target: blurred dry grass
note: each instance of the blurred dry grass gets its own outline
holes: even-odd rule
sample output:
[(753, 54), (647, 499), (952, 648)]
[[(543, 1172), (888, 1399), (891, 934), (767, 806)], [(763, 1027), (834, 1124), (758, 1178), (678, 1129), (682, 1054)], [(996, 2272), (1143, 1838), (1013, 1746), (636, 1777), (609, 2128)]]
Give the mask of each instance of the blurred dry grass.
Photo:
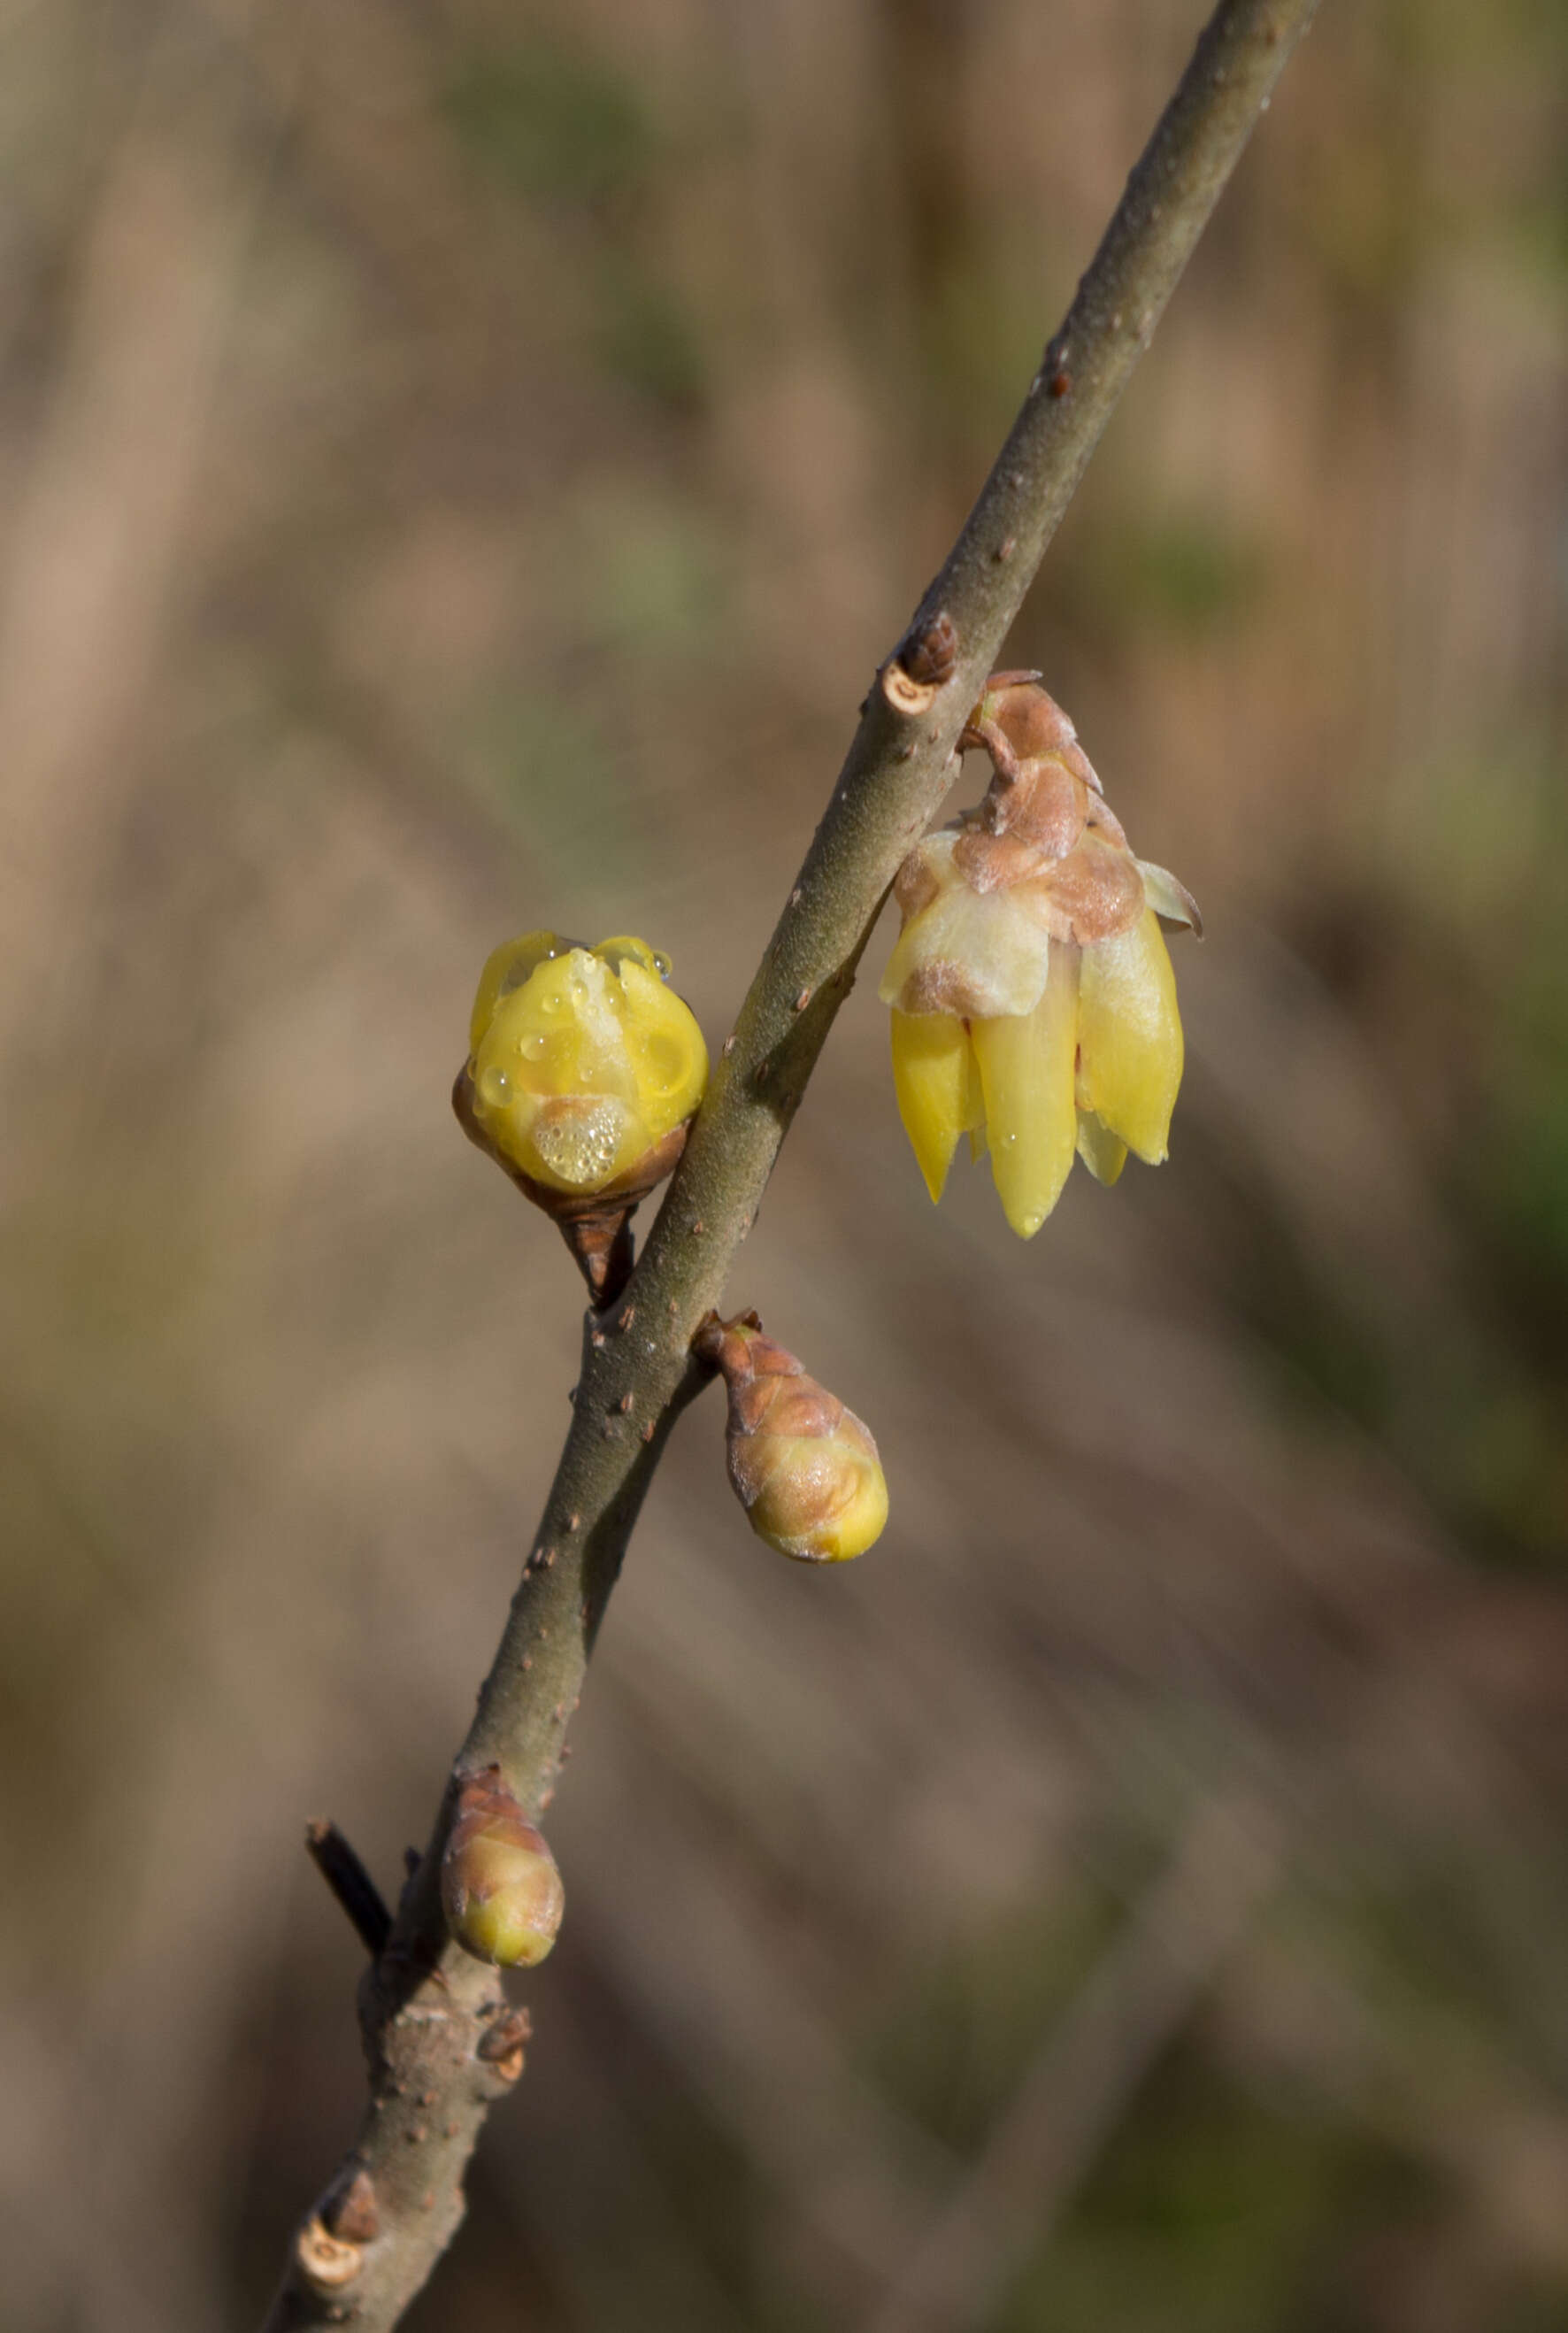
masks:
[[(733, 1288), (876, 1426), (895, 1500), (884, 1546), (845, 1578), (798, 1577), (749, 1541), (724, 1487), (711, 1406), (683, 1425), (608, 1622), (552, 1832), (569, 1888), (566, 1946), (529, 1989), (540, 2031), (523, 2094), (488, 2134), (469, 2227), (420, 2326), (885, 2328), (912, 2259), (958, 2227), (921, 2323), (1051, 2333), (1537, 2333), (1568, 2323), (1567, 1727), (1568, 1013), (1564, 796), (1564, 18), (1543, 0), (1324, 10), (1101, 453), (1015, 643), (1069, 706), (1139, 845), (1193, 884), (1212, 936), (1180, 960), (1191, 1062), (1172, 1163), (1104, 1196), (1078, 1177), (1046, 1236), (1020, 1251), (972, 1174), (932, 1214), (896, 1127), (870, 982), (845, 1011)], [(445, 1104), (478, 960), (510, 928), (647, 932), (718, 1041), (826, 794), (861, 690), (949, 536), (1190, 42), (1198, 9), (1169, 0), (759, 0), (752, 6), (9, 0), (0, 8), (0, 896), (4, 898), (5, 1979), (0, 2013), (7, 2323), (22, 2333), (172, 2333), (254, 2318), (291, 2217), (344, 2143), (357, 2097), (353, 1943), (300, 1851), (304, 1817), (330, 1806), (389, 1881), (461, 1729), (551, 1465), (576, 1354), (575, 1284), (542, 1226), (460, 1141)]]

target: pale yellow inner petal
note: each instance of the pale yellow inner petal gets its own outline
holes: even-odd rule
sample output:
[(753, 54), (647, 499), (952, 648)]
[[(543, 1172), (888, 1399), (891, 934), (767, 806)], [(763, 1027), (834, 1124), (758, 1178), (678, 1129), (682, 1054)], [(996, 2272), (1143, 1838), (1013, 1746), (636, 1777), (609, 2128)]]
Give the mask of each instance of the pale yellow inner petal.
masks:
[(1082, 1111), (1078, 1117), (1076, 1144), (1077, 1154), (1096, 1181), (1106, 1186), (1114, 1186), (1121, 1175), (1128, 1154), (1126, 1144), (1118, 1137), (1111, 1133), (1093, 1111)]
[(981, 1122), (981, 1099), (970, 1042), (963, 1021), (950, 1014), (907, 1014), (894, 1009), (891, 1014), (893, 1070), (900, 1115), (933, 1203), (941, 1197), (954, 1147), (961, 1133)]
[(968, 1013), (999, 1014), (1025, 1013), (1036, 1004), (1045, 985), (1045, 939), (1028, 906), (1004, 890), (980, 895), (957, 878), (908, 922), (895, 946), (879, 990), (881, 1000), (893, 1005), (913, 1001), (905, 992), (920, 974), (938, 966), (961, 993), (941, 998)]
[(1170, 1121), (1182, 1072), (1183, 1043), (1170, 957), (1154, 912), (1148, 909), (1132, 930), (1084, 949), (1078, 1024), (1084, 1099), (1108, 1130), (1147, 1163), (1158, 1163), (1166, 1157)]
[(1022, 1238), (1033, 1236), (1055, 1205), (1072, 1166), (1076, 1140), (1075, 1084), (1077, 1004), (1077, 950), (1053, 943), (1046, 990), (1031, 1013), (974, 1021), (970, 1036), (980, 1068), (993, 1177), (1009, 1224)]

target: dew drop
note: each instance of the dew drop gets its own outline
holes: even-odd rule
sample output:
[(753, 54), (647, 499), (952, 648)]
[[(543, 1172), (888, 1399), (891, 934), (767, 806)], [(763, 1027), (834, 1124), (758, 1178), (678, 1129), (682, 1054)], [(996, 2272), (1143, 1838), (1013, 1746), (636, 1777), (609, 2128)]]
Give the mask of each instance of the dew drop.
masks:
[(547, 1040), (542, 1033), (532, 1032), (517, 1041), (517, 1051), (523, 1058), (533, 1061), (540, 1060), (547, 1049)]
[(511, 1097), (511, 1080), (506, 1070), (490, 1064), (481, 1072), (477, 1080), (477, 1090), (481, 1102), (492, 1109), (497, 1109), (504, 1106)]
[(662, 951), (654, 950), (654, 964), (660, 978), (664, 980), (667, 980), (673, 968), (671, 958)]

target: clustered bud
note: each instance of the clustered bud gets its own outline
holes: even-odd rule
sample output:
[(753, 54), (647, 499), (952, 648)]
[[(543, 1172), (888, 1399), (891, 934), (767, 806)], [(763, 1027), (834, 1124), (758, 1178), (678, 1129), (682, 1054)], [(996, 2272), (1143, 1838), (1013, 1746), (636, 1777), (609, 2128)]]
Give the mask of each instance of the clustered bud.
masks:
[(469, 1057), (454, 1088), (454, 1105), (469, 1137), (496, 1160), (531, 1199), (559, 1222), (597, 1295), (602, 1294), (609, 1252), (636, 1205), (671, 1172), (684, 1147), (686, 1127), (705, 1090), (709, 1061), (701, 1031), (687, 1004), (665, 985), (670, 961), (639, 939), (619, 936), (590, 948), (549, 931), (535, 931), (497, 947), (484, 965), (472, 1014)]
[(451, 1935), (476, 1959), (502, 1965), (533, 1966), (550, 1953), (560, 1925), (565, 1896), (558, 1867), (544, 1837), (526, 1819), (516, 1798), (502, 1781), (499, 1766), (492, 1766), (462, 1784), (441, 1867), (442, 1900)]
[(756, 1533), (780, 1553), (815, 1564), (849, 1560), (865, 1551), (879, 1536), (889, 1512), (887, 1487), (874, 1438), (865, 1424), (805, 1371), (798, 1359), (764, 1332), (754, 1311), (725, 1323), (711, 1313), (693, 1338), (693, 1351), (724, 1376), (728, 1395), (727, 1455), (729, 1477)]
[(1011, 1228), (1031, 1237), (1055, 1206), (1076, 1153), (1101, 1183), (1115, 1182), (1129, 1150), (1151, 1165), (1163, 1159), (1183, 1062), (1182, 1035), (1162, 922), (1200, 926), (1194, 901), (1168, 871), (1135, 858), (1066, 715), (1031, 674), (995, 674), (960, 741), (986, 750), (995, 773), (981, 805), (914, 847), (894, 880), (904, 926), (878, 994), (892, 1009), (893, 1066), (900, 1113), (933, 1201), (940, 1198), (959, 1136), (968, 1131), (975, 1157), (990, 1147), (994, 1182)]

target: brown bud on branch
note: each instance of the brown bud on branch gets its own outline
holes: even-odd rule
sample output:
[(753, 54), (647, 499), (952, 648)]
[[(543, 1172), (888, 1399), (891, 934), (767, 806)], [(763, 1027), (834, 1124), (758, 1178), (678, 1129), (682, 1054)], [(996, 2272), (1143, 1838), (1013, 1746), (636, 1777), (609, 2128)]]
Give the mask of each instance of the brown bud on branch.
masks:
[(819, 1563), (845, 1560), (860, 1554), (878, 1538), (889, 1512), (886, 1484), (873, 1435), (861, 1420), (808, 1373), (796, 1357), (765, 1333), (754, 1311), (726, 1323), (710, 1313), (692, 1342), (696, 1356), (724, 1375), (728, 1394), (727, 1457), (730, 1480), (757, 1534), (779, 1551), (798, 1560)]
[(558, 1867), (543, 1836), (527, 1820), (517, 1800), (502, 1781), (499, 1766), (492, 1766), (464, 1781), (442, 1862), (441, 1894), (448, 1925), (454, 1938), (477, 1959), (500, 1965), (534, 1965), (552, 1948), (563, 1915), (564, 1894)]

